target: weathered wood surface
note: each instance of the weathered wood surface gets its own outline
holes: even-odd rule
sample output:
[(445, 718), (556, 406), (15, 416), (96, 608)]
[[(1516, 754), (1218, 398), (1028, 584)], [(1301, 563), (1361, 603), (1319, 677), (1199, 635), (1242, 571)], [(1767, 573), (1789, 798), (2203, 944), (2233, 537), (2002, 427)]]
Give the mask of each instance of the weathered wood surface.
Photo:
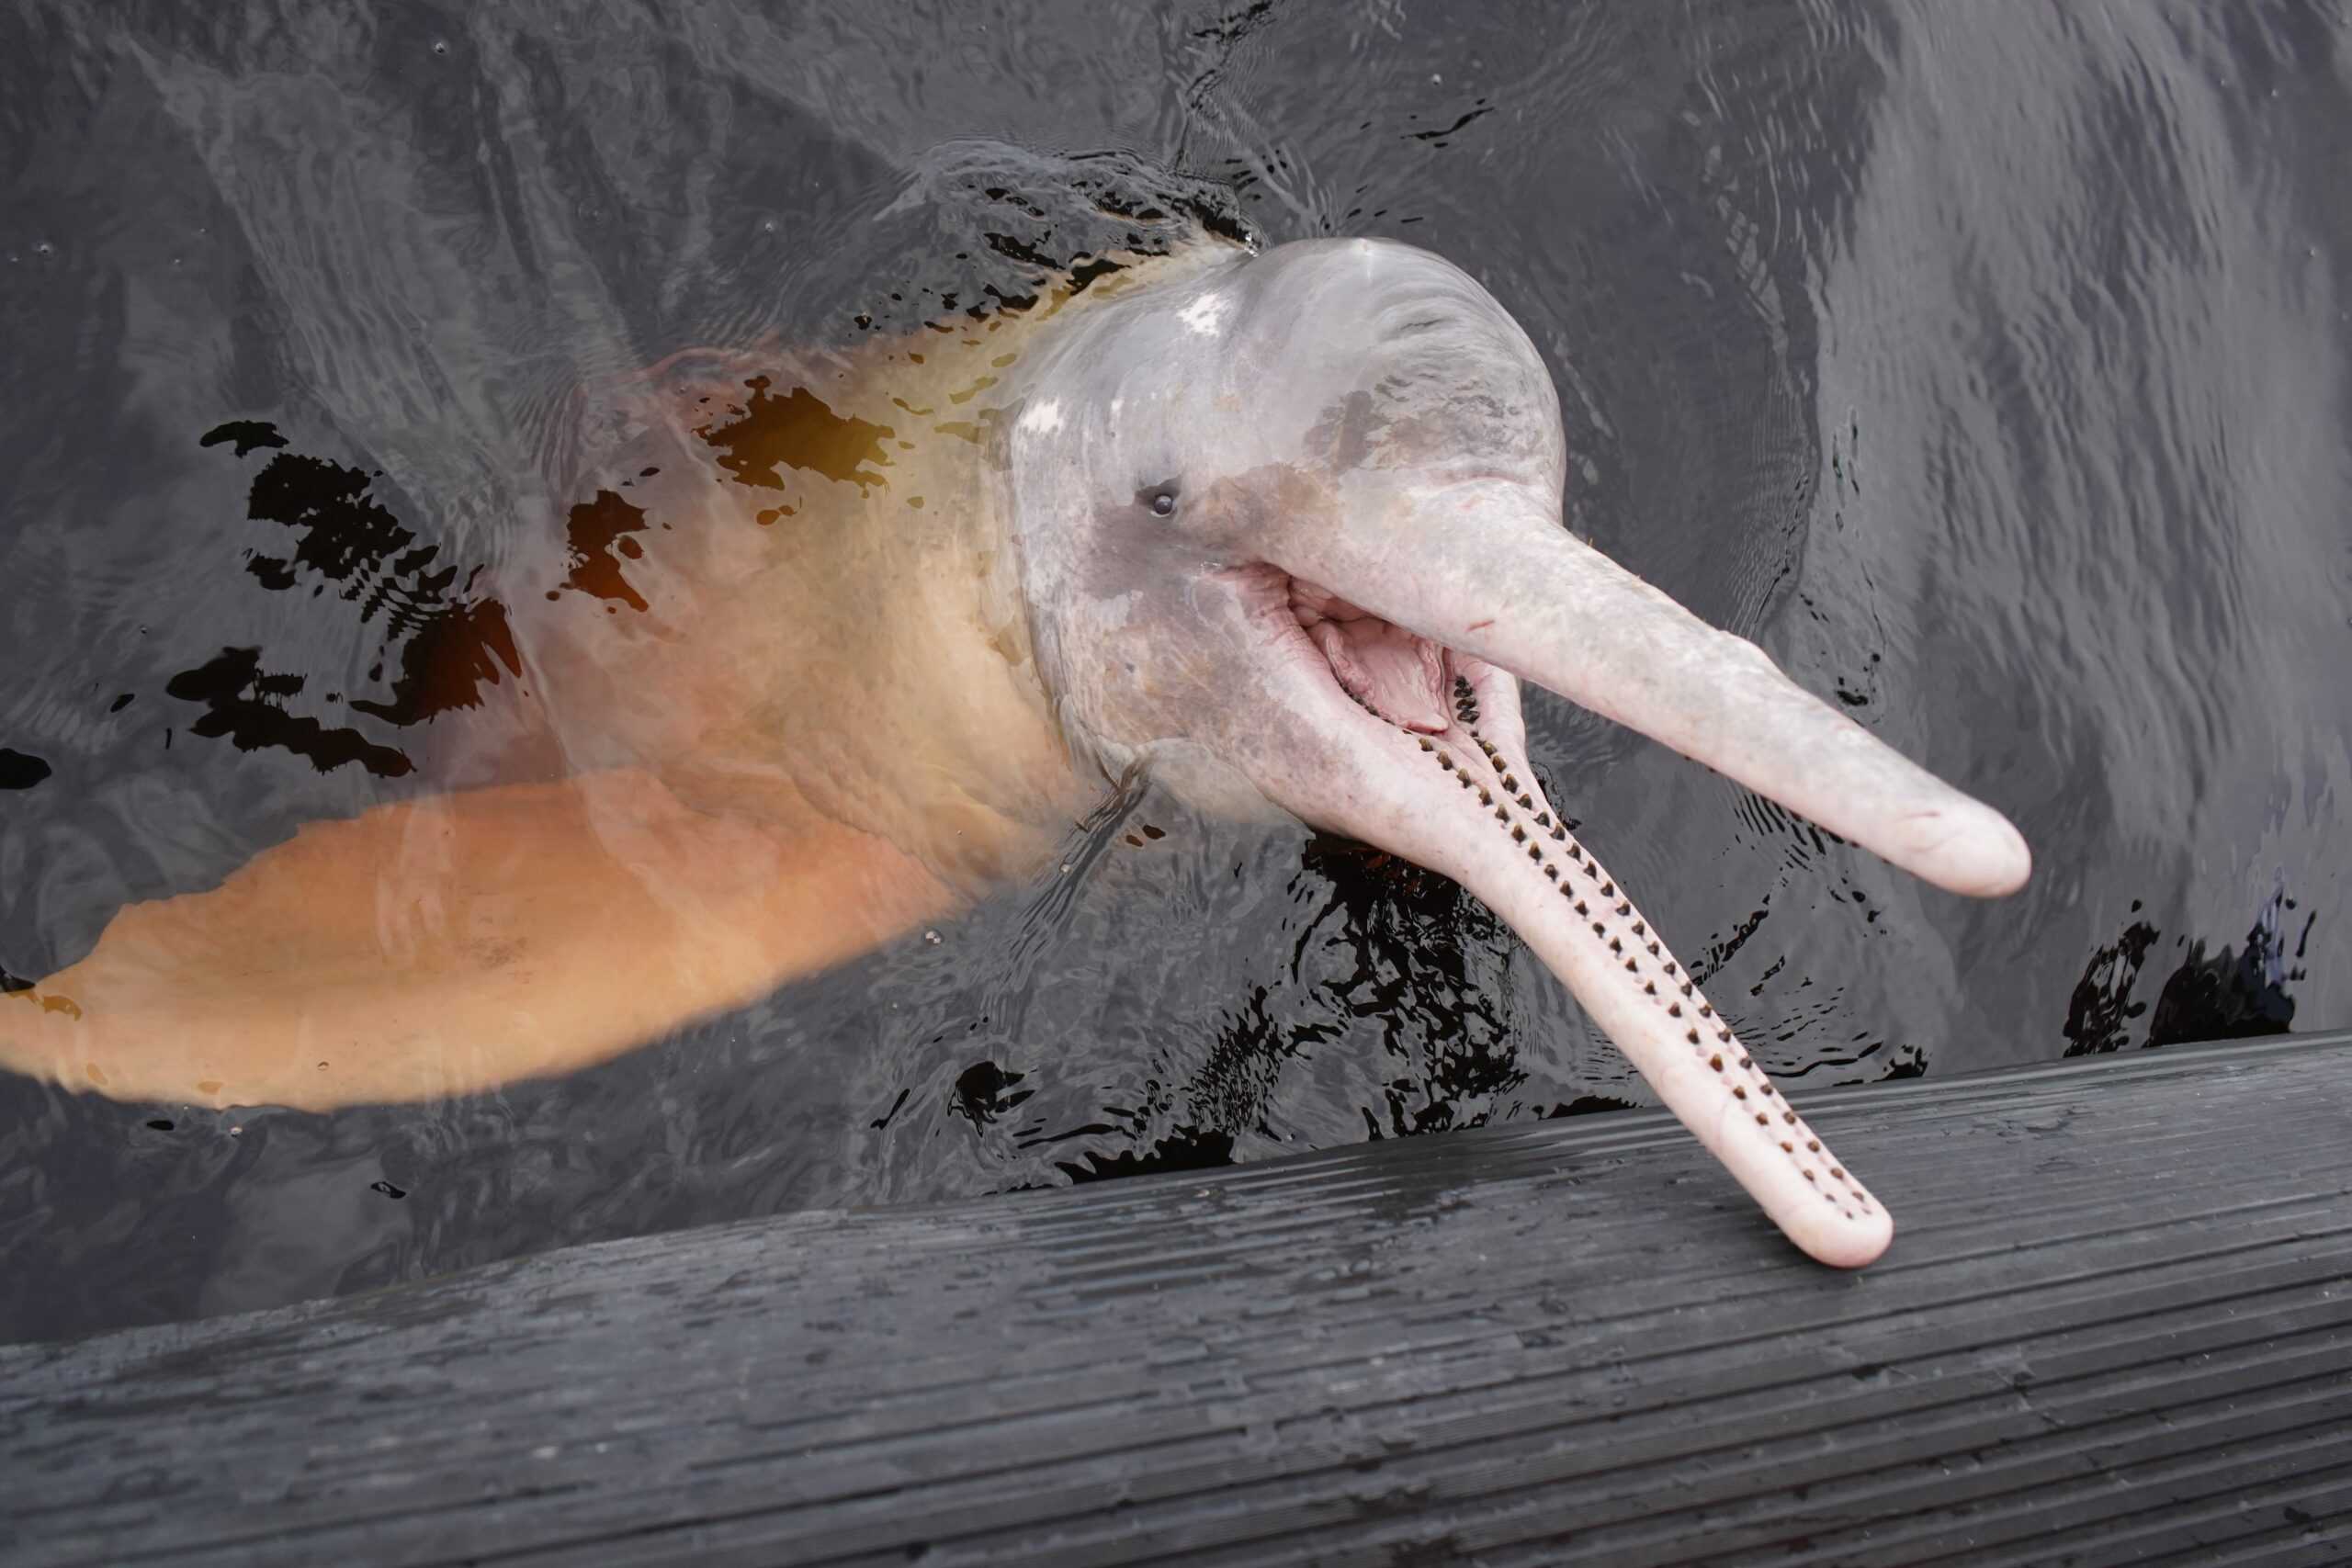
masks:
[(2352, 1035), (2114, 1057), (2012, 1075), (1808, 1096), (1808, 1103), (1904, 1223), (1893, 1254), (1862, 1275), (1837, 1275), (1801, 1259), (1662, 1117), (1632, 1113), (1381, 1145), (1241, 1168), (897, 1212), (808, 1215), (588, 1247), (354, 1300), (0, 1352), (0, 1557), (10, 1562), (1246, 1562), (2305, 1563), (2352, 1559)]

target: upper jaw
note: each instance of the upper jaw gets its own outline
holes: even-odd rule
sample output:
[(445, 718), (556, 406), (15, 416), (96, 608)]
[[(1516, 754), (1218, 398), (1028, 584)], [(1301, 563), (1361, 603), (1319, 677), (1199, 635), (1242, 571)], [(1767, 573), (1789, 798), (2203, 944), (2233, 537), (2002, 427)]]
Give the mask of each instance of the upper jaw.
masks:
[(1994, 897), (2021, 886), (2031, 866), (2026, 843), (2006, 818), (1901, 756), (1847, 716), (1795, 685), (1754, 643), (1712, 626), (1559, 526), (1556, 497), (1529, 484), (1481, 480), (1390, 497), (1388, 505), (1351, 508), (1346, 526), (1284, 529), (1271, 536), (1269, 555), (1293, 575), (1332, 585), (1351, 602), (1451, 651), (1493, 664), (1639, 731), (1928, 881), (1958, 892)]

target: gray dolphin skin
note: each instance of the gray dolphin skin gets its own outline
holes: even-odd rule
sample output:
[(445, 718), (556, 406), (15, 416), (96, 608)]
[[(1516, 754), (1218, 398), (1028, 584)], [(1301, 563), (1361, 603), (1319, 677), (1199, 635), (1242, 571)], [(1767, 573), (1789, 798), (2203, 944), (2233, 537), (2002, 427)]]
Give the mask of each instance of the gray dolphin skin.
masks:
[[(1518, 694), (1527, 680), (1648, 736), (1946, 889), (1994, 897), (2022, 886), (2030, 860), (2018, 831), (1792, 684), (1753, 644), (1707, 626), (1563, 526), (1564, 431), (1554, 384), (1528, 336), (1472, 277), (1429, 252), (1374, 240), (1292, 243), (1260, 253), (1205, 240), (1044, 290), (1030, 307), (786, 361), (710, 353), (729, 378), (642, 399), (620, 446), (661, 518), (585, 575), (582, 545), (505, 583), (520, 664), (459, 732), (496, 738), (435, 795), (387, 802), (265, 849), (219, 886), (124, 908), (85, 958), (0, 1002), (0, 1065), (120, 1100), (310, 1107), (434, 1099), (579, 1069), (948, 917), (991, 888), (1046, 873), (1070, 826), (1140, 768), (1204, 808), (1244, 818), (1286, 813), (1452, 876), (1510, 924), (1683, 1122), (1805, 1253), (1842, 1267), (1876, 1258), (1893, 1235), (1887, 1211), (1786, 1103), (1650, 922), (1535, 785)], [(649, 517), (613, 489), (598, 503)]]
[(1944, 888), (1982, 897), (2013, 892), (2030, 874), (2028, 847), (2006, 818), (1927, 773), (1791, 682), (1754, 644), (1708, 626), (1565, 530), (1563, 423), (1552, 381), (1528, 336), (1474, 279), (1436, 255), (1395, 243), (1356, 240), (1295, 243), (1134, 292), (1079, 322), (1026, 367), (1006, 473), (1040, 664), (1067, 726), (1115, 769), (1141, 758), (1202, 800), (1230, 806), (1259, 795), (1311, 824), (1365, 840), (1459, 881), (1510, 923), (1683, 1122), (1802, 1249), (1826, 1263), (1857, 1267), (1879, 1256), (1893, 1235), (1889, 1214), (1788, 1105), (1627, 894), (1562, 822), (1529, 769), (1517, 682), (1529, 680), (1661, 742)]

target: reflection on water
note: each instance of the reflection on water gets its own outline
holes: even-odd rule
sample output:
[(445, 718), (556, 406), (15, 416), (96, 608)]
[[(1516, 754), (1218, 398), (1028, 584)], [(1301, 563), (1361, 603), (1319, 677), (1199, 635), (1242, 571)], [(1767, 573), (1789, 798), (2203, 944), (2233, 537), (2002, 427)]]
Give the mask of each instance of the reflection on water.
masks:
[[(2296, 1016), (2297, 1003), (2289, 987), (2310, 977), (2304, 964), (2317, 920), (2316, 911), (2301, 911), (2300, 929), (2290, 933), (2289, 920), (2299, 913), (2298, 902), (2281, 889), (2265, 906), (2239, 948), (2225, 942), (2209, 955), (2204, 939), (2176, 934), (2167, 957), (2158, 957), (2164, 933), (2145, 919), (2134, 919), (2114, 942), (2098, 948), (2074, 994), (2064, 1030), (2069, 1056), (2109, 1053), (2123, 1049), (2290, 1032)], [(2141, 977), (2154, 957), (2172, 966), (2163, 978), (2143, 986)]]
[[(123, 902), (207, 886), (294, 828), (429, 786), (461, 727), (532, 681), (510, 594), (536, 528), (561, 543), (546, 592), (640, 615), (663, 544), (661, 459), (614, 470), (627, 398), (681, 347), (739, 351), (663, 371), (656, 385), (716, 400), (692, 428), (785, 527), (807, 481), (888, 483), (897, 424), (841, 415), (764, 347), (853, 348), (1031, 303), (1040, 270), (1233, 207), (1269, 239), (1370, 232), (1434, 246), (1479, 275), (1544, 350), (1569, 416), (1570, 523), (1914, 755), (2011, 812), (2039, 853), (2029, 892), (1992, 907), (1943, 897), (1602, 721), (1539, 697), (1529, 716), (1547, 779), (1781, 1077), (1875, 1080), (2351, 1020), (2342, 955), (2352, 637), (2345, 365), (2352, 43), (2324, 6), (1758, 6), (1657, 29), (1639, 8), (1170, 6), (1114, 15), (1036, 4), (764, 20), (693, 3), (605, 34), (535, 8), (177, 6), (124, 25), (37, 3), (0, 27), (0, 89), (17, 160), (0, 254), (10, 492), (0, 546), (0, 965), (21, 976), (71, 963)], [(1350, 846), (1204, 821), (1141, 784), (1067, 836), (1046, 875), (958, 919), (587, 1074), (440, 1105), (317, 1114), (126, 1106), (0, 1083), (0, 1337), (52, 1334), (355, 1289), (574, 1240), (816, 1204), (913, 1201), (1552, 1114), (1643, 1097), (1510, 933), (1448, 884)]]

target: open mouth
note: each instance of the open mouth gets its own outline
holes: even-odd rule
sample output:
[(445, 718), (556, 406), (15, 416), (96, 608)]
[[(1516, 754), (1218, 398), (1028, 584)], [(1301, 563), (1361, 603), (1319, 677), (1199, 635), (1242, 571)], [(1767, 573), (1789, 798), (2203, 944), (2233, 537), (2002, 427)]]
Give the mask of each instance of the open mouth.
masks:
[(1368, 734), (1357, 767), (1395, 780), (1410, 802), (1388, 848), (1457, 877), (1514, 928), (1678, 1115), (1802, 1247), (1820, 1259), (1851, 1266), (1878, 1256), (1891, 1231), (1884, 1213), (1785, 1100), (1639, 909), (1544, 796), (1530, 765), (1517, 681), (1487, 660), (1432, 641), (1310, 581), (1265, 569), (1258, 585), (1265, 611), (1302, 659), (1319, 657), (1338, 688), (1381, 727), (1385, 742)]
[(1288, 595), (1290, 611), (1327, 661), (1340, 687), (1370, 712), (1413, 734), (1436, 735), (1448, 728), (1449, 650), (1355, 605), (1317, 585), (1292, 577)]

